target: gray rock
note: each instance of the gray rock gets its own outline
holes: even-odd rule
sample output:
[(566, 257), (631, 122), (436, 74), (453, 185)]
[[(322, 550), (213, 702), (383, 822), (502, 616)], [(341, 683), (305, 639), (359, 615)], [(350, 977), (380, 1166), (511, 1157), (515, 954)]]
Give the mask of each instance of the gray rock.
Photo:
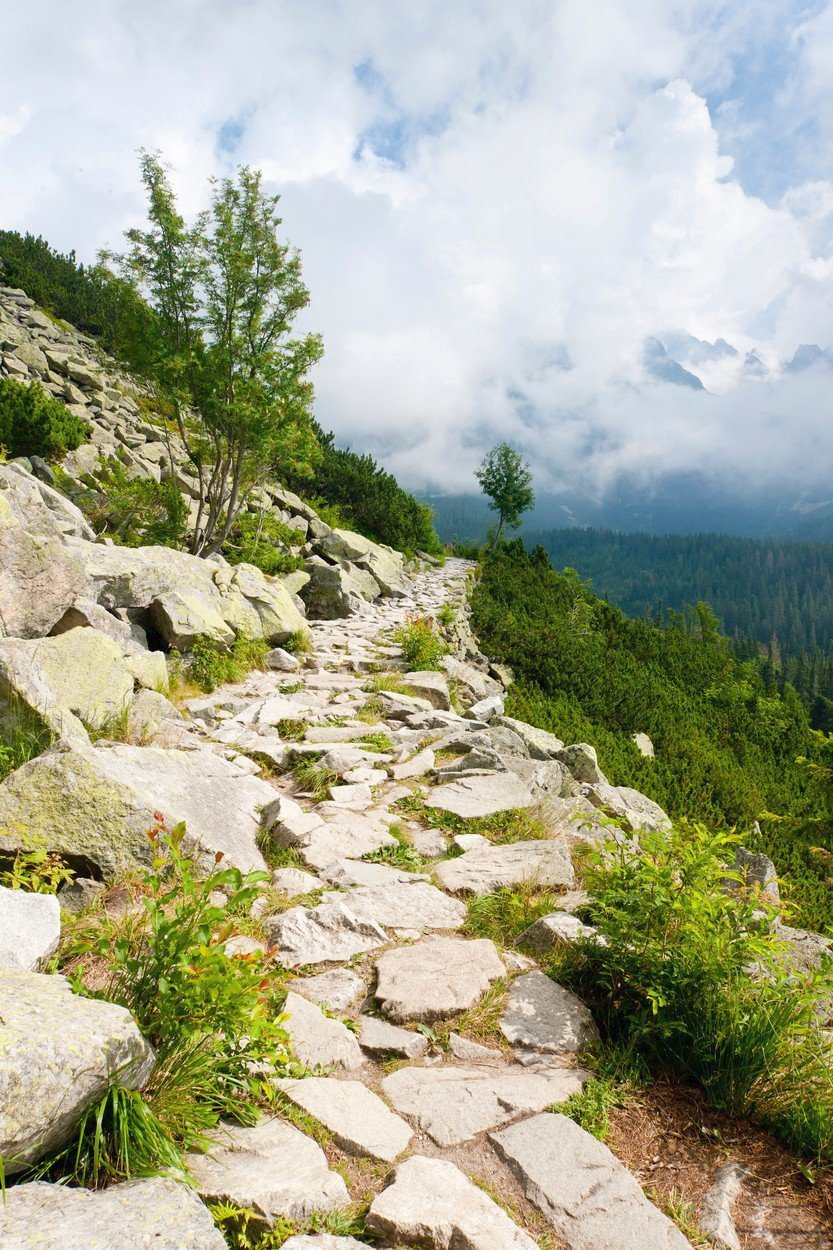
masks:
[(255, 841), (260, 827), (259, 808), (271, 799), (275, 791), (262, 779), (245, 774), (238, 765), (208, 750), (181, 750), (103, 743), (91, 748), (69, 748), (60, 743), (13, 773), (0, 786), (0, 850), (17, 850), (26, 835), (67, 858), (90, 862), (107, 879), (151, 861), (152, 849), (146, 833), (156, 825), (155, 813), (162, 813), (169, 828), (184, 820), (188, 830), (185, 845), (207, 862), (221, 851), (228, 864), (244, 871), (266, 868)]
[(368, 600), (366, 586), (356, 577), (342, 567), (329, 564), (317, 556), (313, 556), (304, 563), (303, 571), (309, 578), (298, 592), (306, 606), (307, 614), (311, 619), (327, 620), (340, 619), (359, 614), (364, 611)]
[(185, 723), (181, 713), (164, 695), (154, 690), (142, 689), (135, 694), (129, 703), (127, 715), (127, 734), (134, 744), (147, 745), (152, 742), (164, 746), (174, 746), (183, 742), (187, 735), (183, 732)]
[(497, 723), (505, 729), (509, 729), (518, 735), (534, 760), (554, 760), (564, 748), (563, 740), (544, 729), (540, 729), (522, 720), (515, 720), (515, 716), (499, 716)]
[(49, 957), (57, 948), (61, 933), (60, 906), (57, 896), (9, 889), (0, 886), (0, 967), (13, 968), (36, 971), (43, 967)]
[(504, 772), (499, 774), (462, 777), (445, 785), (435, 787), (428, 791), (425, 800), (427, 806), (450, 812), (465, 818), (478, 818), (492, 815), (500, 812), (529, 807), (535, 802), (530, 787), (512, 773)]
[(77, 914), (85, 910), (93, 904), (95, 900), (106, 888), (105, 883), (89, 878), (78, 877), (60, 890), (57, 896), (61, 909), (73, 914)]
[(168, 1178), (157, 1177), (117, 1184), (96, 1192), (62, 1185), (37, 1182), (7, 1188), (4, 1202), (0, 1204), (0, 1242), (5, 1250), (135, 1250), (151, 1246), (156, 1250), (225, 1250), (225, 1239), (215, 1225), (211, 1214), (191, 1189)]
[(439, 828), (425, 829), (418, 828), (409, 830), (409, 838), (414, 847), (421, 855), (431, 858), (443, 857), (447, 850), (447, 835)]
[(319, 905), (314, 908), (295, 907), (264, 921), (270, 944), (277, 948), (278, 958), (285, 967), (343, 961), (386, 944), (388, 940), (387, 933), (374, 922), (359, 918), (344, 901)]
[(504, 700), (502, 695), (495, 694), (480, 700), (469, 707), (464, 714), (466, 719), (471, 720), (484, 721), (488, 723), (493, 722), (504, 715)]
[(0, 967), (0, 1156), (9, 1175), (65, 1143), (82, 1112), (105, 1092), (114, 1079), (127, 1088), (141, 1088), (153, 1069), (154, 1057), (151, 1048), (139, 1032), (130, 1013), (124, 1007), (75, 995), (65, 977)]
[(283, 1243), (282, 1250), (366, 1250), (366, 1242), (360, 1242), (349, 1236), (345, 1237), (326, 1234), (301, 1234), (293, 1236)]
[(567, 1117), (544, 1113), (489, 1136), (496, 1150), (518, 1179), (527, 1198), (538, 1207), (570, 1250), (691, 1250), (691, 1245), (675, 1225), (646, 1198), (636, 1180), (605, 1146)]
[(734, 1204), (741, 1191), (743, 1179), (747, 1170), (737, 1163), (729, 1163), (720, 1167), (716, 1173), (714, 1183), (704, 1196), (700, 1204), (699, 1221), (700, 1228), (710, 1242), (721, 1250), (741, 1250), (741, 1244), (734, 1222), (732, 1212)]
[(780, 892), (777, 874), (774, 863), (763, 853), (750, 851), (744, 847), (738, 847), (735, 860), (735, 869), (742, 877), (747, 888), (758, 889), (766, 901), (776, 907), (780, 905)]
[(504, 1064), (505, 1060), (503, 1052), (476, 1042), (452, 1032), (448, 1038), (449, 1051), (453, 1057), (465, 1063), (481, 1064), (486, 1063), (497, 1063)]
[(494, 982), (503, 976), (505, 971), (493, 943), (487, 939), (466, 940), (446, 937), (434, 937), (416, 943), (412, 946), (389, 951), (378, 958), (376, 965), (378, 977), (376, 995), (385, 1014), (397, 1024), (411, 1020), (429, 1022), (448, 1018), (474, 1005)]
[(187, 1155), (188, 1167), (196, 1181), (198, 1190), (205, 1201), (228, 1201), (253, 1210), (264, 1224), (271, 1227), (280, 1216), (301, 1220), (317, 1212), (326, 1212), (349, 1203), (349, 1194), (341, 1175), (329, 1169), (325, 1154), (316, 1143), (285, 1121), (265, 1116), (254, 1128), (224, 1125), (221, 1137), (208, 1153)]
[(565, 765), (577, 782), (607, 784), (606, 779), (599, 767), (595, 748), (585, 743), (568, 745), (557, 753), (556, 758)]
[(396, 1110), (405, 1115), (440, 1146), (458, 1145), (484, 1131), (504, 1124), (522, 1114), (539, 1112), (580, 1092), (589, 1074), (579, 1069), (551, 1068), (539, 1071), (530, 1071), (503, 1064), (499, 1067), (409, 1067), (399, 1069), (383, 1080), (382, 1089)]
[(642, 829), (660, 830), (670, 828), (671, 824), (670, 818), (661, 807), (646, 796), (628, 787), (614, 787), (604, 783), (594, 783), (583, 786), (583, 793), (596, 807), (610, 814), (621, 821), (628, 830), (637, 832)]
[(403, 675), (402, 682), (407, 688), (407, 692), (428, 701), (435, 708), (446, 711), (451, 711), (451, 698), (446, 678), (441, 672), (430, 671), (409, 671)]
[(351, 1154), (369, 1157), (391, 1163), (407, 1148), (413, 1134), (409, 1125), (390, 1110), (380, 1098), (359, 1081), (324, 1078), (307, 1078), (300, 1080), (281, 1080), (276, 1084), (292, 1101), (324, 1125), (333, 1135), (338, 1145)]
[(569, 848), (565, 843), (545, 840), (533, 840), (474, 848), (460, 856), (438, 864), (435, 871), (437, 878), (446, 890), (482, 895), (526, 881), (534, 881), (543, 887), (572, 886), (574, 875)]
[(355, 1036), (342, 1022), (326, 1016), (319, 1006), (291, 990), (287, 995), (283, 1010), (287, 1017), (285, 1024), (295, 1056), (309, 1068), (332, 1067), (350, 1070), (360, 1067), (367, 1062)]
[[(427, 880), (424, 874), (417, 874), (383, 864), (359, 860), (341, 859), (333, 862), (321, 870), (321, 875), (326, 881), (343, 889), (352, 890), (356, 887), (375, 887), (408, 883)], [(331, 898), (343, 898), (342, 894), (334, 895), (330, 894), (325, 901)], [(351, 892), (350, 905), (352, 906), (357, 895)]]
[(272, 875), (272, 884), (275, 889), (290, 897), (305, 895), (322, 888), (322, 883), (320, 879), (312, 874), (303, 870), (292, 867), (276, 869)]
[(359, 1019), (361, 1030), (359, 1037), (361, 1047), (375, 1055), (395, 1055), (402, 1058), (415, 1059), (422, 1057), (428, 1051), (428, 1039), (422, 1034), (412, 1030), (404, 1029), (373, 1016), (361, 1015)]
[[(358, 918), (387, 928), (429, 930), (458, 930), (464, 922), (467, 914), (466, 906), (458, 900), (452, 899), (434, 886), (424, 881), (406, 882), (394, 881), (376, 885), (361, 886), (350, 890), (346, 904)], [(339, 896), (331, 891), (324, 896), (324, 901), (336, 902)]]
[(631, 738), (640, 753), (647, 758), (654, 758), (655, 754), (654, 744), (648, 735), (644, 733), (633, 733)]
[(433, 769), (435, 764), (435, 755), (433, 750), (427, 749), (421, 751), (400, 763), (392, 765), (390, 771), (392, 777), (396, 782), (422, 776)]
[(339, 1014), (348, 1013), (365, 998), (367, 991), (365, 983), (356, 973), (346, 968), (339, 968), (310, 977), (294, 979), (291, 984), (294, 990), (305, 998), (322, 1005)]
[(560, 947), (566, 947), (583, 940), (589, 940), (600, 945), (607, 945), (606, 939), (600, 935), (595, 927), (583, 923), (574, 914), (559, 911), (540, 918), (525, 930), (517, 939), (518, 945), (537, 954), (546, 954)]
[(501, 1031), (512, 1045), (534, 1053), (557, 1054), (579, 1051), (598, 1041), (599, 1035), (589, 1010), (576, 996), (553, 981), (541, 971), (535, 970), (522, 975), (512, 982), (505, 1012), (501, 1021)]
[(398, 1166), (391, 1184), (373, 1199), (366, 1221), (367, 1230), (393, 1244), (417, 1245), (435, 1250), (537, 1250), (535, 1242), (515, 1225), (506, 1213), (452, 1163), (444, 1160), (413, 1156)]
[(404, 560), (402, 554), (392, 548), (375, 543), (361, 535), (343, 529), (333, 529), (318, 540), (318, 547), (326, 555), (332, 558), (349, 561), (371, 575), (383, 595), (400, 598), (406, 594), (409, 588), (408, 579), (404, 569)]
[(274, 671), (289, 672), (296, 672), (300, 667), (300, 662), (295, 656), (281, 648), (273, 648), (264, 655), (264, 663), (267, 668)]

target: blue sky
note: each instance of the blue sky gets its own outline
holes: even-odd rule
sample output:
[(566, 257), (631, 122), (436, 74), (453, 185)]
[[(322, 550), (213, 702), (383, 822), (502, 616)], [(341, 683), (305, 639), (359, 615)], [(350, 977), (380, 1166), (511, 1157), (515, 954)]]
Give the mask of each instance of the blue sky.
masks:
[[(324, 333), (326, 354), (317, 374), (318, 418), (342, 439), (376, 452), (407, 482), (453, 489), (472, 486), (471, 471), (489, 443), (508, 436), (533, 459), (540, 489), (580, 479), (598, 495), (623, 471), (646, 478), (693, 468), (743, 483), (791, 476), (824, 484), (833, 464), (833, 380), (824, 359), (800, 373), (786, 367), (801, 342), (833, 346), (833, 3), (820, 0), (500, 0), (425, 0), (407, 7), (376, 0), (88, 0), (79, 6), (44, 0), (18, 11), (6, 31), (0, 98), (0, 226), (33, 230), (88, 259), (142, 217), (136, 149), (158, 146), (171, 162), (186, 213), (203, 207), (207, 179), (245, 162), (260, 166), (281, 200), (286, 234), (301, 247), (312, 296), (310, 324)], [(732, 343), (735, 356), (703, 351), (659, 371), (646, 341), (687, 341)], [(702, 391), (674, 383), (688, 371), (702, 378)]]

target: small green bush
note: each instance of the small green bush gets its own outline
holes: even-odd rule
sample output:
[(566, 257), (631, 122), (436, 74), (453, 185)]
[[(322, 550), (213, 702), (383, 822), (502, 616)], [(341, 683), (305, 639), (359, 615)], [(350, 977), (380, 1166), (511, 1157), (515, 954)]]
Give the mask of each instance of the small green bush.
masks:
[(639, 849), (613, 840), (586, 855), (583, 880), (591, 898), (590, 915), (607, 940), (607, 946), (584, 941), (557, 957), (551, 970), (589, 1004), (608, 1044), (631, 1048), (650, 1070), (678, 1072), (700, 1083), (713, 1105), (733, 1115), (755, 1120), (798, 1151), (817, 1159), (833, 1160), (833, 1050), (817, 1019), (818, 1004), (833, 996), (833, 974), (829, 965), (804, 974), (789, 965), (787, 945), (767, 926), (774, 913), (758, 893), (743, 888), (737, 874), (727, 869), (738, 840), (734, 835), (712, 833), (697, 824), (662, 833), (642, 831)]
[[(154, 849), (153, 864), (142, 876), (142, 911), (128, 919), (114, 943), (106, 928), (101, 931), (95, 953), (110, 965), (110, 978), (101, 996), (128, 1007), (156, 1052), (158, 1067), (149, 1085), (150, 1103), (169, 1126), (173, 1118), (180, 1141), (199, 1135), (222, 1115), (251, 1123), (257, 1116), (251, 1100), (259, 1085), (254, 1072), (263, 1065), (285, 1066), (287, 1036), (275, 1007), (281, 987), (277, 974), (261, 956), (229, 957), (223, 944), (234, 932), (233, 915), (246, 913), (268, 879), (267, 873), (242, 874), (238, 869), (221, 867), (220, 858), (206, 875), (184, 849), (184, 825), (167, 833), (161, 825), (150, 834)], [(228, 896), (225, 908), (213, 901), (220, 890)], [(196, 1134), (188, 1132), (198, 1106)]]
[(230, 651), (224, 651), (212, 640), (205, 637), (199, 638), (194, 642), (189, 675), (206, 693), (211, 693), (220, 685), (239, 681), (252, 669), (260, 666), (269, 647), (265, 639), (254, 639), (241, 636), (235, 640)]
[(38, 455), (47, 459), (57, 458), (78, 447), (86, 437), (86, 423), (62, 402), (46, 393), (38, 383), (21, 383), (9, 378), (0, 379), (0, 443), (9, 457)]
[(437, 632), (433, 619), (428, 616), (410, 616), (404, 626), (394, 634), (395, 641), (402, 647), (404, 659), (411, 670), (435, 670), (440, 668), (442, 659), (447, 652), (447, 648)]
[(268, 575), (276, 575), (288, 573), (299, 567), (304, 562), (288, 548), (301, 542), (301, 538), (298, 532), (280, 521), (274, 514), (268, 512), (248, 513), (238, 515), (231, 533), (221, 552), (231, 564), (245, 563), (252, 564)]
[(163, 545), (178, 548), (184, 544), (188, 517), (188, 506), (173, 478), (164, 478), (160, 483), (152, 479), (130, 477), (125, 466), (117, 460), (105, 463), (95, 477), (86, 479), (81, 489), (70, 485), (67, 491), (95, 531), (125, 546)]

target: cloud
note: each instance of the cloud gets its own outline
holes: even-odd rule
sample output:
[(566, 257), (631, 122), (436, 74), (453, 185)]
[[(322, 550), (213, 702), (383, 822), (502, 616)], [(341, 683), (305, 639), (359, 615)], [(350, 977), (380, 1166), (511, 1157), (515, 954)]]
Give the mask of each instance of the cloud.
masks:
[[(302, 6), (283, 0), (146, 0), (139, 8), (92, 0), (80, 10), (46, 0), (11, 28), (0, 90), (0, 225), (33, 230), (88, 259), (142, 215), (135, 149), (159, 145), (175, 165), (184, 207), (197, 211), (209, 176), (242, 161), (258, 164), (281, 194), (286, 234), (301, 247), (312, 296), (310, 323), (324, 332), (326, 355), (317, 373), (318, 417), (344, 441), (372, 451), (411, 484), (468, 489), (473, 468), (493, 441), (507, 437), (531, 456), (540, 490), (578, 483), (598, 494), (625, 471), (645, 480), (687, 467), (751, 482), (777, 474), (829, 478), (833, 422), (831, 376), (823, 362), (797, 375), (783, 368), (800, 343), (833, 344), (833, 184), (817, 177), (832, 146), (829, 65), (833, 46), (833, 5), (760, 0), (646, 0), (638, 6), (614, 0), (521, 0), (510, 6), (490, 0), (391, 6), (380, 0), (309, 0)], [(646, 339), (663, 343), (672, 364), (702, 380), (704, 391), (672, 384), (646, 369)], [(679, 360), (685, 336), (731, 344), (737, 355)]]

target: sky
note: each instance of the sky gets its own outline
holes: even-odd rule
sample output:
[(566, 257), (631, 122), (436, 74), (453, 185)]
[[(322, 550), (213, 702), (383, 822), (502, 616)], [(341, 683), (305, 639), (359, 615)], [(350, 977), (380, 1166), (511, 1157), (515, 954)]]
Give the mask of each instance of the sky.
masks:
[[(285, 237), (301, 248), (312, 299), (307, 324), (324, 335), (325, 355), (315, 376), (317, 417), (344, 444), (370, 451), (408, 485), (449, 491), (474, 490), (473, 469), (491, 445), (506, 438), (530, 458), (539, 492), (580, 487), (600, 499), (624, 473), (647, 488), (664, 474), (693, 469), (744, 491), (787, 481), (833, 497), (833, 17), (833, 0), (490, 0), (75, 0), (42, 0), (35, 6), (1, 0), (3, 55), (0, 83), (0, 227), (32, 231), (88, 261), (144, 217), (137, 151), (157, 147), (171, 164), (183, 209), (193, 214), (207, 202), (207, 180), (242, 163), (260, 167), (281, 200)], [(801, 343), (822, 348), (790, 364)]]

